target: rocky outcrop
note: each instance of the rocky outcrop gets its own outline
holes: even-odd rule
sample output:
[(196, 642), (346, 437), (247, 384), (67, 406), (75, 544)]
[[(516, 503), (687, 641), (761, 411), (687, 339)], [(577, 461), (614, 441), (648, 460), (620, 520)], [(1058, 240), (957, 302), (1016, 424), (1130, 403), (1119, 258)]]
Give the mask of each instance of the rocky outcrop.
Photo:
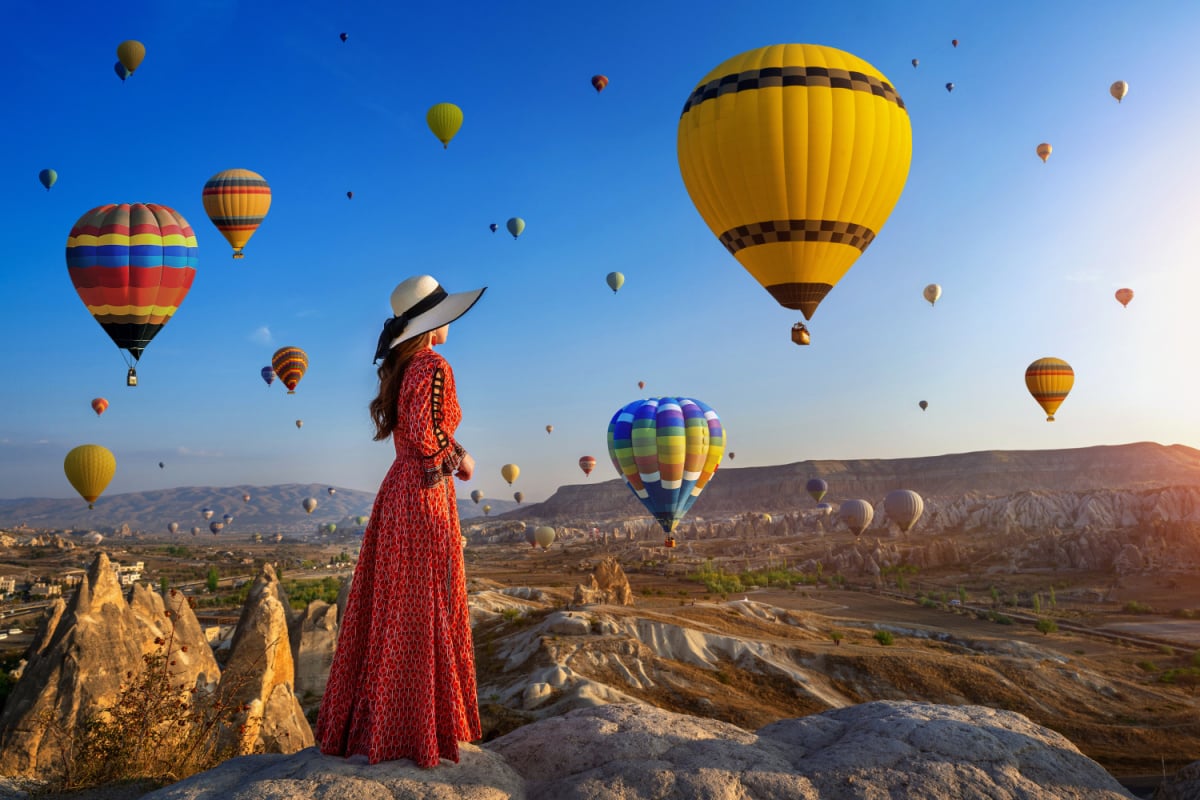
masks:
[(311, 749), (292, 756), (253, 756), (241, 758), (146, 796), (143, 800), (263, 800), (280, 797), (440, 798), (559, 800), (637, 800), (672, 797), (700, 800), (797, 798), (807, 800), (859, 797), (908, 797), (935, 800), (970, 797), (1114, 800), (1132, 797), (1107, 773), (1062, 736), (1015, 713), (978, 706), (951, 707), (907, 702), (876, 702), (773, 723), (753, 733), (720, 721), (689, 716), (634, 703), (585, 709), (526, 725), (479, 748), (463, 744), (461, 762), (421, 771), (405, 760), (370, 766), (360, 759), (329, 758)]
[(609, 556), (601, 560), (594, 572), (590, 575), (587, 583), (577, 585), (572, 602), (579, 605), (588, 604), (633, 605), (633, 596), (628, 579), (616, 558)]
[(225, 729), (225, 744), (232, 745), (240, 752), (292, 753), (314, 744), (313, 733), (294, 692), (295, 672), (289, 637), (289, 608), (286, 595), (272, 567), (265, 563), (249, 592), (239, 620), (219, 687), (220, 699), (227, 707), (243, 709), (234, 723)]
[(1160, 785), (1153, 796), (1153, 800), (1197, 800), (1200, 796), (1200, 761), (1195, 761), (1182, 768)]
[(123, 687), (144, 670), (144, 654), (163, 653), (171, 657), (171, 683), (178, 686), (208, 688), (217, 678), (218, 668), (192, 611), (180, 595), (170, 605), (170, 619), (162, 597), (139, 585), (133, 590), (131, 600), (127, 602), (106, 554), (98, 554), (69, 602), (58, 601), (32, 643), (29, 659), (0, 716), (0, 775), (35, 777), (50, 775), (58, 769), (62, 753), (62, 737), (90, 717), (113, 705)]
[(292, 621), (289, 634), (295, 671), (295, 691), (305, 704), (318, 703), (324, 692), (332, 662), (336, 644), (340, 611), (337, 605), (314, 599), (304, 611)]

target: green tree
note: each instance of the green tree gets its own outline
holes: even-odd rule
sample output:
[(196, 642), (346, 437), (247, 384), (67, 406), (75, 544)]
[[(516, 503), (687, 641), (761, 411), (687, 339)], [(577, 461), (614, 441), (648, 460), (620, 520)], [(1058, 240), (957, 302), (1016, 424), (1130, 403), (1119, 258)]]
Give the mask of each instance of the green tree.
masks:
[(1045, 635), (1052, 633), (1057, 632), (1058, 627), (1055, 621), (1049, 618), (1043, 617), (1044, 618), (1039, 618), (1036, 624), (1037, 630)]
[(959, 599), (961, 603), (965, 605), (968, 601), (968, 594), (964, 586), (959, 585), (957, 589)]
[(1000, 600), (1000, 592), (998, 588), (994, 585), (990, 587), (990, 592), (992, 600), (993, 607), (999, 606)]
[(835, 646), (840, 646), (840, 643), (844, 637), (844, 634), (839, 631), (835, 630), (830, 632), (829, 637), (834, 642)]
[(169, 580), (165, 575), (160, 577), (160, 594), (165, 597), (168, 593), (169, 589)]
[(881, 645), (886, 646), (893, 644), (894, 640), (892, 633), (886, 630), (879, 630), (874, 635), (874, 637)]
[(210, 565), (206, 578), (206, 587), (210, 593), (215, 593), (217, 590), (219, 585), (220, 577), (219, 573), (215, 565)]
[(1032, 601), (1032, 606), (1035, 614), (1041, 614), (1042, 610), (1042, 602), (1040, 593), (1034, 593)]
[(1049, 588), (1049, 596), (1050, 604), (1052, 608), (1057, 608), (1056, 597), (1056, 591), (1052, 583)]

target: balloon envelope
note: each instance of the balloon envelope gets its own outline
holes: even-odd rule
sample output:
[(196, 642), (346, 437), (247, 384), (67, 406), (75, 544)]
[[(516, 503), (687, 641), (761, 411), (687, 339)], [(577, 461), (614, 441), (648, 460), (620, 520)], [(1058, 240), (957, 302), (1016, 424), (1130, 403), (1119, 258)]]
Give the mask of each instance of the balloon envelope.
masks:
[(523, 502), (524, 496), (522, 492), (519, 491), (514, 493), (514, 500), (519, 504)]
[(330, 496), (334, 496), (336, 493), (336, 488), (334, 487), (327, 487), (327, 492)]
[(514, 217), (509, 219), (506, 223), (506, 227), (508, 231), (513, 237), (515, 239), (519, 237), (525, 228), (525, 223), (523, 219), (518, 217)]
[(251, 495), (245, 492), (242, 496), (243, 501), (248, 503), (251, 499)]
[(114, 71), (123, 82), (131, 75), (130, 71), (118, 60), (114, 65)]
[(579, 466), (585, 475), (590, 475), (597, 462), (596, 457), (586, 455), (579, 458)]
[(494, 233), (498, 230), (499, 225), (495, 223), (491, 223), (489, 226), (490, 231)]
[(478, 504), (479, 502), (484, 496), (483, 492), (479, 490), (474, 490), (470, 493), (470, 497), (475, 504)]
[(619, 409), (610, 420), (607, 439), (610, 458), (618, 473), (668, 535), (673, 531), (718, 469), (726, 444), (725, 432), (716, 411), (700, 401), (684, 397), (666, 397), (637, 400)]
[(548, 434), (552, 433), (553, 429), (553, 425), (547, 425), (546, 424), (545, 429)]
[(599, 74), (592, 76), (591, 83), (594, 89), (599, 93), (608, 85), (608, 77)]
[(912, 127), (904, 103), (884, 75), (867, 62), (847, 52), (819, 45), (785, 44), (751, 50), (726, 61), (703, 78), (686, 101), (677, 129), (677, 155), (685, 187), (702, 218), (730, 253), (784, 308), (799, 309), (807, 319), (875, 238), (903, 191), (912, 155)]
[(185, 218), (168, 207), (155, 204), (107, 204), (92, 209), (79, 218), (69, 234), (66, 249), (66, 260), (71, 281), (85, 306), (117, 346), (130, 354), (136, 363), (145, 348), (176, 312), (192, 285), (198, 260), (196, 236)]
[(69, 451), (64, 460), (64, 473), (75, 490), (89, 503), (89, 509), (103, 492), (115, 474), (116, 466), (115, 456), (105, 447), (94, 444), (79, 445)]
[(954, 83), (950, 82), (949, 82), (945, 84), (945, 87), (948, 92), (952, 92), (955, 87)]
[(898, 489), (886, 494), (884, 501), (884, 510), (888, 518), (897, 524), (901, 532), (908, 532), (922, 515), (924, 507), (923, 500), (920, 495), (911, 490)]
[(872, 505), (864, 500), (858, 499), (852, 499), (842, 503), (838, 512), (838, 517), (851, 531), (855, 536), (859, 536), (870, 524), (873, 518), (874, 511)]
[(177, 532), (179, 528), (179, 524), (176, 522), (171, 522), (167, 527), (169, 533), (173, 534)]
[(443, 145), (445, 149), (461, 127), (463, 120), (463, 112), (459, 107), (451, 103), (439, 103), (431, 107), (427, 113), (427, 123), (430, 129)]
[(269, 386), (275, 381), (277, 377), (274, 369), (270, 366), (265, 366), (260, 370), (260, 374), (265, 383)]
[(925, 400), (921, 400), (918, 404), (922, 411), (926, 410), (928, 406), (928, 402)]
[(1043, 162), (1045, 163), (1052, 152), (1052, 146), (1048, 143), (1041, 143), (1036, 147), (1036, 152)]
[(606, 276), (606, 281), (610, 289), (615, 293), (620, 289), (624, 282), (624, 277), (622, 273), (613, 271)]
[(518, 478), (520, 470), (518, 465), (511, 463), (501, 466), (501, 475), (507, 482), (510, 485)]
[(1128, 303), (1133, 299), (1134, 293), (1132, 289), (1126, 288), (1120, 288), (1115, 293), (1115, 298), (1121, 303), (1123, 307), (1127, 307)]
[(221, 532), (225, 526), (224, 527), (224, 523), (220, 522), (212, 521), (209, 526), (210, 531), (215, 535)]
[(1025, 377), (1027, 388), (1034, 398), (1047, 414), (1047, 421), (1055, 421), (1054, 415), (1061, 404), (1065, 400), (1073, 385), (1075, 373), (1068, 363), (1058, 358), (1047, 357), (1037, 360), (1030, 364), (1026, 371)]
[(108, 401), (104, 398), (96, 398), (91, 401), (91, 407), (98, 417), (105, 412), (109, 405)]
[(287, 346), (277, 350), (272, 357), (272, 367), (275, 373), (288, 389), (288, 394), (293, 394), (296, 386), (302, 378), (306, 372), (308, 364), (307, 354), (299, 347)]
[(303, 421), (304, 420), (299, 419), (295, 420), (295, 425), (297, 429), (301, 429), (303, 426)]
[(117, 48), (116, 52), (120, 64), (123, 65), (131, 76), (140, 65), (144, 59), (145, 53), (145, 48), (143, 44), (136, 40), (127, 40), (120, 43)]
[(1129, 87), (1128, 83), (1123, 80), (1119, 80), (1110, 85), (1110, 95), (1119, 102), (1127, 95)]
[(923, 296), (933, 307), (942, 294), (942, 288), (937, 283), (926, 285), (923, 291)]
[(822, 479), (816, 478), (812, 478), (807, 481), (806, 486), (806, 490), (815, 501), (820, 502), (828, 490), (828, 483)]
[(57, 180), (57, 172), (52, 169), (44, 169), (39, 172), (39, 182), (49, 191)]
[(549, 526), (540, 526), (534, 530), (534, 540), (536, 544), (544, 549), (548, 549), (551, 544), (556, 540), (556, 533), (554, 528)]
[(919, 60), (915, 58), (911, 60), (912, 67), (917, 68), (919, 65)]
[(307, 514), (311, 514), (318, 504), (316, 499), (311, 497), (303, 498), (302, 505)]
[(348, 38), (348, 34), (344, 32), (340, 33), (340, 39), (342, 42), (346, 42)]
[(271, 204), (271, 189), (261, 174), (245, 169), (231, 169), (216, 173), (205, 184), (202, 193), (203, 206), (210, 219), (233, 248), (233, 258), (238, 259), (243, 258), (243, 249), (265, 218)]
[(485, 516), (489, 515), (491, 508), (490, 504), (486, 504), (482, 506), (482, 510)]
[(205, 520), (211, 519), (214, 513), (212, 509), (205, 508), (200, 511)]

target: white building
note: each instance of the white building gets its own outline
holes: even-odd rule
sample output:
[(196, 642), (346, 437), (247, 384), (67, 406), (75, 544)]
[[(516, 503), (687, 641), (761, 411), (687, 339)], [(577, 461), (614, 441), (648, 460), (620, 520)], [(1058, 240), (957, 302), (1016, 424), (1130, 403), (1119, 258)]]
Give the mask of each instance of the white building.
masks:
[(138, 561), (131, 565), (123, 565), (113, 560), (112, 565), (116, 573), (121, 586), (130, 586), (141, 580), (144, 569), (144, 562)]
[(16, 578), (11, 576), (0, 577), (0, 596), (16, 593)]

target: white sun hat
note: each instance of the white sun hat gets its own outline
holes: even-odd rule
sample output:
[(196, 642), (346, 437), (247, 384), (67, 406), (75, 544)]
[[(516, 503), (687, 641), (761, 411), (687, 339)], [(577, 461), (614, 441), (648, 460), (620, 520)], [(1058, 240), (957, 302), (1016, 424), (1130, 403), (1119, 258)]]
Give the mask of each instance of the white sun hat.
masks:
[(447, 293), (437, 280), (429, 275), (420, 275), (406, 279), (394, 288), (390, 301), (394, 316), (385, 322), (378, 343), (375, 359), (384, 358), (390, 349), (403, 341), (437, 329), (460, 318), (478, 301), (487, 287), (456, 293)]

